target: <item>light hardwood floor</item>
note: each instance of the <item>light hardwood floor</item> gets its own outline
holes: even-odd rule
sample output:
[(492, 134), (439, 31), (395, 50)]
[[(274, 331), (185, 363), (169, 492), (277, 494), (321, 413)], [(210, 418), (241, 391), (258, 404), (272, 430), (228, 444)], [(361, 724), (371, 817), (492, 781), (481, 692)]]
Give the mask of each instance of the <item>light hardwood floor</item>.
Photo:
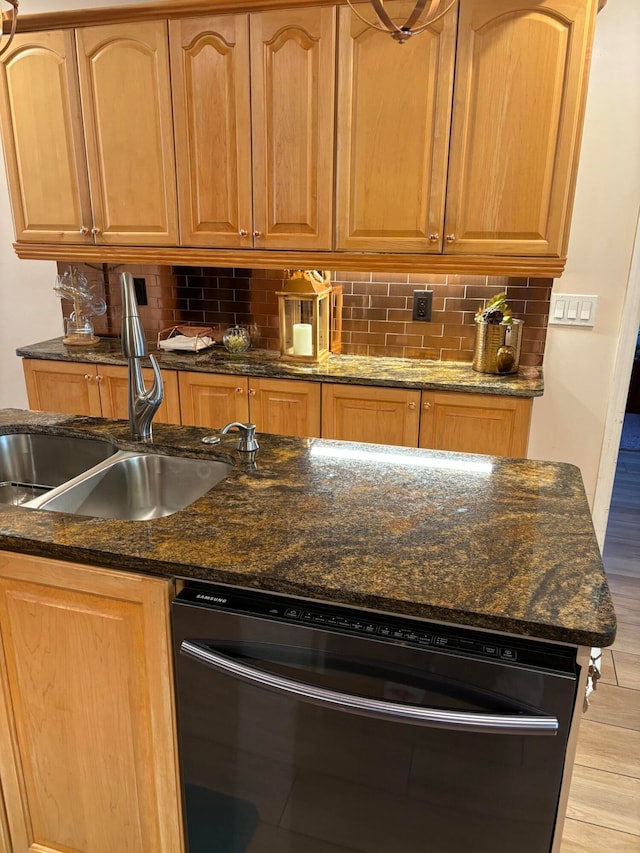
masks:
[(620, 451), (604, 548), (604, 561), (618, 621), (617, 637), (613, 646), (603, 651), (602, 678), (591, 698), (591, 706), (582, 720), (561, 853), (640, 853), (640, 452)]

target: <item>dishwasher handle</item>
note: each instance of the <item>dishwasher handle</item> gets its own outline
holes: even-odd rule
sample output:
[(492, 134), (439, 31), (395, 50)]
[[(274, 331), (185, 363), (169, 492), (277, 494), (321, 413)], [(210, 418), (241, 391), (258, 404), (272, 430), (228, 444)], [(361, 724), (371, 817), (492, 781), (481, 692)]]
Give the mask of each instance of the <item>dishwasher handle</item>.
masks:
[(528, 735), (556, 735), (559, 725), (557, 718), (551, 715), (511, 715), (447, 710), (400, 704), (327, 689), (275, 674), (250, 666), (188, 640), (183, 640), (180, 647), (181, 654), (218, 671), (247, 683), (314, 704), (354, 714), (390, 721), (440, 729), (481, 733)]

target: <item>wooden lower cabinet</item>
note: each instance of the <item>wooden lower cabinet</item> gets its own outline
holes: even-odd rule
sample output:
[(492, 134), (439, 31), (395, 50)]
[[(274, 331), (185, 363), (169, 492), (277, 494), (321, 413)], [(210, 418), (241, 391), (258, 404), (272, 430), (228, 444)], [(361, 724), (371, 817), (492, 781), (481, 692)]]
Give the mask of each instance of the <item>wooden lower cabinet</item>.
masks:
[(324, 384), (322, 403), (322, 437), (326, 438), (453, 451), (519, 457), (526, 457), (532, 404), (531, 399), (473, 393), (406, 390), (394, 388), (329, 384)]
[[(165, 392), (165, 399), (154, 421), (218, 429), (231, 422), (255, 423), (258, 433), (312, 437), (526, 458), (532, 405), (530, 398), (450, 391), (444, 392), (306, 381), (295, 379), (274, 379), (199, 372), (162, 370)], [(127, 367), (119, 366), (23, 359), (30, 409), (126, 419), (128, 415)], [(144, 369), (145, 382), (152, 383), (152, 370)]]
[(322, 438), (414, 447), (418, 445), (420, 410), (420, 391), (394, 388), (329, 384), (322, 384)]
[(217, 374), (184, 372), (179, 374), (180, 394), (183, 424), (221, 429), (225, 424), (235, 421), (255, 423), (258, 433), (265, 433), (311, 437), (319, 437), (321, 428), (320, 417), (321, 392), (319, 383), (291, 380), (240, 377)]
[(187, 372), (180, 372), (178, 377), (181, 404), (182, 424), (219, 429), (228, 423), (236, 421), (245, 422), (249, 420), (247, 377), (220, 374)]
[(88, 416), (100, 417), (102, 413), (99, 388), (96, 379), (96, 366), (91, 364), (23, 359), (23, 365), (29, 405), (32, 410), (49, 411)]
[(321, 383), (292, 380), (253, 378), (249, 380), (249, 410), (251, 422), (256, 424), (258, 433), (265, 433), (306, 437), (321, 437)]
[(423, 391), (419, 447), (460, 452), (467, 452), (526, 458), (532, 405), (531, 399), (493, 395), (451, 392)]
[(13, 853), (74, 851), (78, 853), (134, 853), (179, 853), (183, 851), (169, 634), (169, 605), (172, 589), (170, 581), (0, 551), (0, 632), (2, 643), (0, 662), (0, 770)]
[[(27, 359), (23, 359), (23, 365), (30, 409), (88, 416), (128, 419), (128, 367)], [(177, 372), (163, 370), (164, 400), (154, 418), (154, 422), (179, 424), (181, 420)], [(143, 375), (148, 387), (153, 380), (152, 368), (144, 368)]]
[[(123, 367), (107, 365), (98, 365), (96, 378), (99, 388), (103, 417), (128, 419), (128, 369)], [(161, 370), (164, 392), (164, 399), (153, 420), (157, 423), (181, 424), (181, 419), (177, 371)], [(146, 387), (150, 387), (153, 381), (154, 374), (152, 368), (143, 368), (143, 375)]]

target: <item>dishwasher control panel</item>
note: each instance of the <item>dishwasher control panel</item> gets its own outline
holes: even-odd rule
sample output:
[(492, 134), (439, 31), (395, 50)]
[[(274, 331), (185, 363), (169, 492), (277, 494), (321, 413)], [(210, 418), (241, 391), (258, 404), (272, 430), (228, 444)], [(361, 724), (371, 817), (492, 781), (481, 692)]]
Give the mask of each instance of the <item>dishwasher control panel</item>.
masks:
[(571, 647), (436, 623), (309, 601), (303, 601), (283, 596), (200, 583), (190, 582), (178, 595), (175, 602), (215, 609), (305, 626), (317, 630), (336, 631), (380, 641), (400, 643), (404, 645), (446, 653), (462, 654), (516, 665), (542, 667), (573, 675), (576, 669), (575, 649)]
[(400, 627), (385, 623), (378, 623), (352, 617), (295, 608), (285, 608), (284, 617), (289, 620), (312, 624), (317, 626), (338, 628), (382, 639), (400, 640), (408, 643), (444, 649), (459, 649), (506, 660), (517, 661), (519, 652), (516, 647), (500, 646), (495, 644), (460, 636), (451, 636), (435, 632), (433, 628), (427, 631), (414, 627)]

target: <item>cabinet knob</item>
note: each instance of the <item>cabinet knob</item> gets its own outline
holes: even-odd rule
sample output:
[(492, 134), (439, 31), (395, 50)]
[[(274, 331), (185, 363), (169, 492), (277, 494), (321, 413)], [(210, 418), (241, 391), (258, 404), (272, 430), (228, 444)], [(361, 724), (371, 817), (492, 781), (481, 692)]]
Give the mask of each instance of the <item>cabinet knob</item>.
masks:
[(254, 230), (253, 233), (253, 237), (258, 238), (262, 237), (263, 236), (261, 231), (257, 230)]
[(103, 381), (104, 377), (101, 375), (97, 375), (96, 377), (96, 381), (99, 383)]
[(414, 402), (409, 402), (408, 404), (408, 408), (412, 410), (415, 410), (416, 408), (416, 403)]
[(254, 396), (256, 393), (255, 389), (251, 388), (250, 387), (248, 391), (249, 395)]
[(79, 233), (84, 236), (88, 235), (90, 231), (89, 227), (83, 226), (79, 229)]
[(431, 408), (431, 403), (426, 401), (423, 403), (423, 407), (426, 411), (427, 410)]
[(86, 381), (90, 381), (92, 380), (92, 376), (89, 374), (85, 374), (84, 377)]
[(94, 226), (91, 230), (91, 232), (94, 236), (102, 233), (100, 228)]
[(456, 238), (456, 235), (454, 234), (448, 234), (447, 236), (446, 234), (445, 240), (450, 243), (455, 242)]
[(235, 390), (236, 393), (241, 394), (243, 393), (243, 388), (241, 387), (236, 387)]
[(428, 236), (429, 241), (434, 242), (435, 242), (439, 241), (440, 237), (439, 233), (435, 232), (437, 233), (430, 233)]
[(241, 237), (245, 237), (248, 235), (248, 231), (245, 229), (240, 229), (239, 232), (238, 232)]

